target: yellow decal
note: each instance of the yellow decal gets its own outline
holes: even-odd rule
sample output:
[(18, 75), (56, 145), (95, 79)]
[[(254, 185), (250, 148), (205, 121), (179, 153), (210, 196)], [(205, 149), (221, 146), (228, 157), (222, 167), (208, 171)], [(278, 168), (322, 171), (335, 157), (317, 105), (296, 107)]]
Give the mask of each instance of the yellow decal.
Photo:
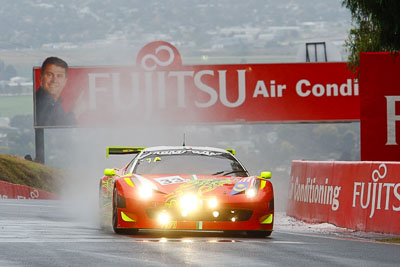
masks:
[(134, 185), (131, 179), (129, 178), (124, 178), (125, 182), (132, 187), (134, 187)]
[(114, 178), (110, 178), (106, 180), (102, 180), (101, 183), (102, 181), (102, 188), (104, 195), (102, 195), (106, 198), (107, 198), (111, 197), (112, 193), (113, 179)]
[(261, 224), (271, 224), (273, 221), (273, 214), (268, 215), (264, 216), (263, 216), (260, 221), (261, 221)]
[(132, 219), (123, 212), (121, 212), (121, 216), (123, 221), (130, 222), (136, 222), (136, 221)]
[(192, 191), (197, 191), (198, 194), (201, 195), (207, 192), (214, 191), (217, 187), (222, 186), (226, 184), (232, 184), (232, 181), (228, 179), (217, 180), (215, 179), (204, 179), (202, 180), (192, 180), (185, 183), (181, 185), (175, 190), (167, 195), (165, 205), (170, 208), (176, 205), (177, 199), (182, 196), (185, 192)]
[(260, 185), (260, 189), (263, 189), (266, 185), (266, 181), (262, 180)]
[(170, 222), (162, 226), (163, 229), (176, 229), (177, 227), (177, 221), (170, 221)]
[(144, 159), (149, 163), (155, 162), (154, 163), (158, 161), (161, 161), (161, 158), (160, 157), (156, 157), (153, 159), (149, 157), (149, 158)]

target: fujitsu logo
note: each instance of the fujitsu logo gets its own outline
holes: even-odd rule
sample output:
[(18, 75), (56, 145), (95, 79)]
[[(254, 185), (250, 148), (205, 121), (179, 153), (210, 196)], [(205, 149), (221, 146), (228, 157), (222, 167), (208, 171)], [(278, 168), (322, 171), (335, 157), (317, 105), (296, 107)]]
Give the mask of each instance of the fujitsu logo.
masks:
[[(142, 57), (141, 61), (141, 65), (144, 70), (148, 71), (152, 71), (156, 69), (158, 65), (159, 66), (165, 67), (170, 65), (174, 60), (175, 56), (174, 52), (172, 48), (166, 45), (159, 45), (155, 50), (155, 54), (147, 54)], [(168, 53), (168, 59), (164, 61), (158, 57), (159, 52), (161, 52), (164, 51)]]
[(368, 183), (362, 182), (355, 182), (353, 190), (353, 202), (352, 207), (355, 208), (360, 205), (362, 209), (370, 209), (370, 213), (369, 218), (373, 218), (375, 210), (381, 210), (383, 207), (385, 211), (386, 210), (400, 211), (400, 206), (391, 205), (393, 202), (393, 197), (400, 201), (400, 191), (399, 193), (400, 184), (379, 182), (381, 180), (385, 179), (388, 171), (387, 166), (382, 162), (377, 169), (373, 170), (371, 175), (372, 181)]

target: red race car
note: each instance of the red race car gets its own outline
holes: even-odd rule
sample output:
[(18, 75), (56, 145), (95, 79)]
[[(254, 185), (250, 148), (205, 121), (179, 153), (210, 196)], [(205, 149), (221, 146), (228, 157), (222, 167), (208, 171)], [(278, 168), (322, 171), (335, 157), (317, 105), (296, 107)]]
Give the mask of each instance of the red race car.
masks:
[(101, 178), (99, 194), (100, 210), (100, 224), (103, 228), (111, 224), (114, 231), (120, 234), (127, 233), (132, 234), (137, 233), (139, 229), (204, 230), (246, 231), (249, 236), (260, 237), (269, 236), (273, 230), (274, 214), (274, 195), (270, 172), (262, 172), (260, 177), (250, 176), (248, 172), (235, 156), (235, 151), (206, 147), (196, 147), (182, 146), (176, 147), (165, 146), (148, 148), (138, 147), (109, 147), (106, 155), (113, 154), (135, 154), (134, 158), (122, 169), (104, 169), (105, 176)]

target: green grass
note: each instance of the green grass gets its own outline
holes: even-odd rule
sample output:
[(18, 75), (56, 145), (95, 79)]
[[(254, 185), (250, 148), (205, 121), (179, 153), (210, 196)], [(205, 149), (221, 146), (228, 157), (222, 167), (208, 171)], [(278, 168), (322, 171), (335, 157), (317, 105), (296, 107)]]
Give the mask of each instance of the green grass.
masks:
[(381, 242), (396, 243), (400, 243), (400, 238), (387, 238), (385, 239), (377, 239), (377, 241)]
[(0, 117), (7, 117), (11, 118), (15, 116), (16, 115), (20, 115), (33, 114), (33, 96), (31, 95), (23, 95), (21, 96), (0, 96)]
[(49, 192), (58, 193), (61, 185), (62, 175), (61, 171), (57, 169), (48, 167), (42, 164), (27, 160), (18, 157), (2, 154), (0, 154), (0, 180), (15, 184), (25, 185), (44, 190)]

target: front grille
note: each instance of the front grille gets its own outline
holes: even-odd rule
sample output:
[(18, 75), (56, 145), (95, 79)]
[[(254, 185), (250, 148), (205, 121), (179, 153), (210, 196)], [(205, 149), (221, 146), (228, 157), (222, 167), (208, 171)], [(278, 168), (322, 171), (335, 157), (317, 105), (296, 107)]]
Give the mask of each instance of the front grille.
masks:
[[(146, 208), (146, 215), (153, 220), (157, 219), (157, 216), (165, 210), (169, 215), (173, 221), (232, 221), (232, 217), (236, 221), (246, 221), (250, 219), (252, 215), (253, 211), (252, 210), (234, 209), (226, 209), (206, 210), (198, 211), (192, 214), (188, 214), (187, 216), (183, 216), (179, 210), (175, 209), (151, 208)], [(213, 217), (213, 211), (219, 211), (219, 217)]]

